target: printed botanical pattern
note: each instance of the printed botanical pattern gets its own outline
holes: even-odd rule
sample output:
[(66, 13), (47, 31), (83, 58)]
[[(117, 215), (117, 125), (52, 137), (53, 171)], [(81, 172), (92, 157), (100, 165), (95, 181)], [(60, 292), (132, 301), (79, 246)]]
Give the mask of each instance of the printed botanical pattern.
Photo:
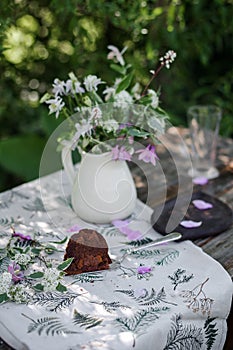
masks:
[(44, 334), (48, 336), (50, 335), (52, 336), (66, 334), (76, 334), (80, 332), (72, 330), (66, 328), (66, 327), (62, 322), (60, 318), (56, 317), (45, 317), (35, 320), (31, 318), (24, 314), (21, 314), (25, 317), (32, 321), (31, 322), (28, 327), (28, 333), (36, 332), (40, 336)]
[(99, 281), (103, 281), (104, 277), (102, 273), (100, 272), (91, 272), (87, 273), (83, 273), (78, 275), (74, 275), (72, 284), (79, 283), (91, 283)]
[[(76, 310), (74, 310), (73, 316), (69, 324), (65, 324), (63, 320), (59, 317), (55, 316), (56, 317), (43, 317), (35, 320), (24, 314), (21, 315), (28, 319), (32, 322), (28, 325), (28, 333), (36, 332), (39, 336), (43, 335), (52, 336), (66, 334), (75, 334), (80, 333), (80, 327), (86, 330), (98, 326), (102, 323), (102, 319), (86, 314), (81, 313)], [(78, 330), (75, 326), (79, 326)]]
[(167, 336), (167, 341), (166, 345), (163, 350), (197, 350), (201, 349), (202, 345), (204, 342), (203, 332), (202, 329), (192, 324), (183, 325), (182, 320), (180, 315), (177, 315), (172, 318), (172, 323), (171, 328)]
[[(179, 251), (174, 249), (141, 249), (143, 250), (136, 251), (131, 253), (132, 256), (138, 259), (149, 259), (154, 258), (154, 260), (156, 265), (164, 266), (169, 264), (175, 261), (179, 256)], [(128, 249), (121, 249), (122, 253), (123, 253)]]
[(204, 291), (205, 284), (209, 281), (208, 277), (203, 283), (201, 283), (196, 286), (191, 290), (185, 290), (180, 293), (180, 296), (184, 298), (184, 302), (186, 303), (188, 308), (189, 308), (195, 313), (200, 311), (204, 315), (210, 315), (212, 307), (214, 300), (208, 297)]
[(135, 295), (135, 291), (131, 289), (132, 290), (115, 290), (115, 292), (122, 293), (137, 301), (139, 306), (147, 307), (151, 307), (161, 303), (169, 304), (172, 305), (176, 306), (178, 305), (174, 303), (167, 300), (167, 298), (164, 287), (162, 287), (157, 293), (154, 288), (152, 288), (150, 294), (147, 289), (143, 289), (141, 295)]
[(130, 331), (132, 332), (134, 337), (133, 346), (134, 348), (136, 339), (135, 340), (135, 335), (139, 336), (145, 333), (149, 326), (156, 321), (159, 317), (160, 313), (165, 312), (166, 312), (170, 309), (166, 307), (158, 308), (157, 306), (156, 308), (144, 309), (137, 311), (133, 316), (129, 317), (120, 317), (116, 319), (116, 322), (120, 327), (122, 331)]
[(111, 313), (117, 310), (122, 309), (122, 310), (131, 309), (131, 307), (127, 305), (123, 304), (121, 304), (121, 303), (117, 301), (110, 302), (106, 302), (102, 301), (104, 302), (93, 302), (91, 303), (102, 305), (107, 312)]
[(52, 312), (54, 311), (56, 312), (68, 307), (73, 304), (74, 300), (79, 296), (79, 294), (67, 292), (67, 293), (52, 292), (48, 292), (46, 293), (42, 292), (40, 293), (34, 294), (29, 301), (29, 305), (30, 304), (38, 305), (46, 307), (46, 309)]
[(209, 316), (205, 322), (204, 327), (206, 341), (205, 341), (207, 348), (207, 350), (211, 350), (213, 346), (216, 339), (218, 333), (218, 329), (216, 327), (216, 322), (214, 323), (215, 318), (209, 318)]
[(188, 275), (184, 274), (186, 273), (186, 270), (185, 270), (178, 268), (174, 273), (173, 275), (169, 275), (168, 277), (171, 281), (171, 282), (174, 286), (173, 288), (175, 291), (179, 284), (187, 283), (188, 282), (194, 277), (193, 274)]

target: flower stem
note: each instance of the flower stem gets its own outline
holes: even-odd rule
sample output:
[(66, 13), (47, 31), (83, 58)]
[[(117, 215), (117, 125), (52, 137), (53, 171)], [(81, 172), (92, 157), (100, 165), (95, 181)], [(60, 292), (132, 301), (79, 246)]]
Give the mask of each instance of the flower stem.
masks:
[(154, 79), (158, 74), (163, 67), (164, 65), (162, 62), (161, 64), (154, 73), (149, 81), (145, 87), (141, 95), (141, 97), (145, 96), (150, 85)]

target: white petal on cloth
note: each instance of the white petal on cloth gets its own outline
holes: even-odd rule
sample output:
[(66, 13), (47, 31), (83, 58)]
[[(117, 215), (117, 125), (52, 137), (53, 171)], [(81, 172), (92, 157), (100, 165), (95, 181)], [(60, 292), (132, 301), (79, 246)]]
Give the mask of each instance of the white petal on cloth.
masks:
[[(43, 350), (93, 349), (116, 350), (120, 349), (155, 350), (155, 338), (156, 340), (156, 350), (164, 350), (171, 340), (171, 333), (174, 327), (182, 327), (182, 331), (186, 332), (187, 342), (191, 331), (204, 346), (206, 342), (205, 323), (209, 314), (214, 320), (211, 324), (216, 330), (212, 350), (219, 350), (223, 349), (227, 328), (226, 319), (230, 310), (232, 291), (232, 283), (230, 277), (221, 265), (188, 240), (180, 243), (171, 243), (142, 251), (136, 256), (129, 256), (122, 264), (121, 269), (111, 270), (65, 278), (65, 282), (69, 287), (69, 293), (61, 294), (44, 294), (45, 301), (41, 302), (36, 293), (33, 302), (28, 305), (9, 303), (0, 305), (0, 335), (7, 342), (18, 349)], [(60, 171), (38, 180), (22, 185), (15, 190), (7, 207), (1, 210), (1, 217), (23, 218), (25, 233), (41, 232), (40, 238), (45, 241), (57, 240), (52, 235), (62, 237), (67, 235), (67, 230), (74, 225), (95, 228), (105, 236), (111, 253), (122, 254), (121, 249), (128, 249), (129, 239), (114, 227), (92, 225), (85, 223), (77, 217), (63, 199), (69, 196), (70, 188), (68, 183), (61, 183), (65, 178)], [(142, 232), (142, 240), (154, 239), (161, 236), (152, 229), (150, 223), (151, 209), (138, 201), (130, 228)], [(30, 211), (30, 206), (42, 195), (45, 210)], [(151, 271), (143, 274), (137, 274), (138, 266), (151, 267)], [(60, 252), (49, 257), (62, 261), (64, 253)], [(6, 194), (0, 194), (0, 200), (4, 198)]]

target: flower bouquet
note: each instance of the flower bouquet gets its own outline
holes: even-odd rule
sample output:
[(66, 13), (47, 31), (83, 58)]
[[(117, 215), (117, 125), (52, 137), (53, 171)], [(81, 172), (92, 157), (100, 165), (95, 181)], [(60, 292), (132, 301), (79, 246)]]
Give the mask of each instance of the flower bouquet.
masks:
[(175, 60), (176, 53), (170, 49), (160, 60), (160, 64), (155, 71), (151, 71), (152, 77), (144, 89), (135, 81), (131, 65), (126, 63), (123, 55), (127, 49), (125, 47), (121, 52), (114, 46), (111, 45), (107, 47), (110, 51), (107, 58), (113, 62), (110, 66), (118, 75), (113, 84), (108, 86), (103, 80), (95, 75), (89, 75), (84, 78), (82, 82), (71, 72), (68, 80), (62, 81), (56, 78), (53, 84), (52, 93), (46, 93), (43, 97), (41, 101), (49, 105), (49, 114), (55, 114), (55, 118), (70, 118), (69, 131), (58, 139), (61, 148), (68, 145), (73, 149), (77, 148), (80, 153), (91, 151), (97, 153), (101, 153), (104, 148), (111, 151), (113, 160), (121, 159), (130, 160), (135, 151), (133, 146), (134, 142), (149, 139), (151, 143), (144, 149), (138, 150), (139, 160), (150, 162), (155, 165), (157, 157), (155, 151), (155, 144), (158, 143), (157, 135), (163, 133), (165, 126), (165, 120), (168, 116), (165, 111), (159, 107), (159, 93), (149, 87), (151, 83), (163, 67), (170, 68), (170, 64)]
[[(46, 94), (42, 99), (49, 107), (49, 113), (63, 120), (64, 128), (58, 139), (59, 148), (62, 152), (62, 160), (64, 168), (73, 187), (71, 198), (74, 211), (84, 220), (97, 223), (108, 223), (115, 219), (122, 219), (130, 215), (134, 210), (136, 198), (136, 189), (131, 175), (124, 161), (141, 161), (155, 165), (158, 158), (156, 153), (155, 146), (159, 141), (159, 136), (165, 132), (167, 113), (159, 107), (159, 95), (156, 91), (149, 88), (152, 81), (163, 67), (169, 68), (176, 56), (175, 52), (170, 50), (161, 59), (157, 70), (151, 71), (152, 77), (144, 89), (135, 81), (131, 65), (126, 63), (123, 56), (126, 47), (121, 52), (114, 46), (109, 45), (108, 59), (112, 62), (110, 66), (118, 75), (113, 85), (108, 85), (100, 78), (95, 75), (88, 75), (81, 81), (71, 72), (67, 81), (62, 81), (56, 78), (53, 83), (52, 94)], [(78, 174), (77, 175), (73, 166), (71, 154), (71, 150), (77, 150), (82, 159)]]

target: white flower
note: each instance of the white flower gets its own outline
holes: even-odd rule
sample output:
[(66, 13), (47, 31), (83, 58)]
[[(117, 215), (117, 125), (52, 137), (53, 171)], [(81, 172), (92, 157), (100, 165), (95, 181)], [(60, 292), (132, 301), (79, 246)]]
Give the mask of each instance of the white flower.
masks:
[(140, 99), (141, 95), (140, 93), (141, 91), (141, 87), (139, 83), (136, 83), (133, 87), (131, 91), (133, 95), (136, 100)]
[(157, 94), (154, 90), (150, 89), (148, 89), (148, 94), (151, 99), (151, 106), (156, 109), (159, 105), (159, 99)]
[(49, 268), (45, 270), (43, 278), (41, 282), (41, 283), (44, 287), (44, 291), (51, 291), (56, 290), (57, 284), (58, 286), (59, 281), (61, 278), (60, 271), (59, 271), (55, 268)]
[(161, 64), (165, 65), (168, 70), (170, 68), (170, 64), (175, 60), (176, 56), (176, 52), (172, 51), (174, 50), (169, 50), (164, 56), (160, 58)]
[(119, 125), (116, 120), (112, 119), (106, 121), (102, 121), (100, 124), (107, 132), (111, 132), (111, 131), (115, 132), (119, 129)]
[(133, 99), (131, 95), (126, 91), (125, 92), (124, 90), (119, 93), (115, 95), (114, 100), (113, 106), (116, 107), (123, 107), (128, 104), (132, 104), (133, 103)]
[(22, 265), (27, 265), (31, 260), (31, 256), (28, 254), (19, 253), (15, 255), (14, 259), (15, 263)]
[(86, 90), (90, 92), (91, 91), (97, 91), (97, 86), (102, 83), (105, 83), (102, 80), (95, 75), (88, 75), (88, 76), (84, 78), (84, 83)]
[(116, 89), (113, 87), (107, 87), (103, 92), (104, 95), (106, 95), (105, 97), (105, 101), (107, 101), (113, 96), (114, 96)]
[(25, 286), (21, 284), (16, 284), (11, 286), (8, 292), (8, 296), (14, 301), (17, 303), (23, 303), (27, 301), (27, 294), (25, 292)]
[(8, 293), (9, 288), (11, 284), (12, 278), (12, 277), (11, 273), (5, 272), (4, 271), (1, 275), (0, 282), (0, 294)]
[(109, 50), (112, 50), (108, 53), (107, 58), (113, 60), (114, 58), (118, 62), (123, 66), (125, 65), (125, 62), (123, 58), (123, 55), (127, 49), (127, 47), (123, 48), (124, 49), (120, 52), (118, 48), (116, 46), (110, 45), (108, 47)]
[(75, 94), (81, 94), (85, 92), (84, 88), (82, 86), (81, 88), (81, 83), (79, 82), (77, 78), (74, 74), (72, 71), (69, 75), (70, 79), (68, 79), (65, 83), (65, 91), (67, 96), (70, 93), (74, 95)]
[(90, 124), (90, 122), (94, 122), (97, 126), (98, 123), (98, 119), (99, 121), (102, 117), (102, 112), (100, 108), (96, 107), (94, 107), (91, 112), (91, 115), (88, 121)]
[(75, 126), (77, 130), (77, 131), (70, 142), (71, 142), (72, 146), (72, 148), (70, 149), (74, 150), (78, 141), (79, 140), (81, 136), (85, 136), (87, 133), (87, 135), (91, 135), (91, 131), (93, 130), (93, 126), (88, 122), (83, 120), (81, 124), (77, 123), (76, 122)]
[(65, 82), (60, 80), (57, 77), (54, 81), (53, 85), (52, 85), (53, 87), (52, 92), (53, 92), (55, 96), (61, 95), (61, 96), (65, 94)]
[(60, 277), (60, 271), (55, 268), (49, 268), (45, 270), (43, 278), (44, 280), (49, 282), (53, 282), (57, 281)]
[(50, 99), (45, 102), (48, 104), (49, 104), (49, 114), (56, 113), (56, 118), (58, 118), (60, 112), (65, 105), (65, 104), (62, 99), (62, 98), (58, 96), (53, 99)]

